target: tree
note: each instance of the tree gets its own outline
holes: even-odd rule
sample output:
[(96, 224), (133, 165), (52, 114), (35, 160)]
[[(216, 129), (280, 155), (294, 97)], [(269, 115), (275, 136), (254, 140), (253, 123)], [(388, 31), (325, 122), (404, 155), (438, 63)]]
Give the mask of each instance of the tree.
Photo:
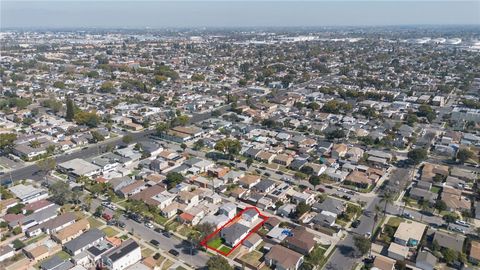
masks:
[(447, 264), (451, 264), (452, 263), (456, 260), (458, 259), (458, 253), (455, 251), (451, 249), (447, 248), (443, 248), (442, 250), (441, 248), (441, 252), (443, 256), (443, 258)]
[(428, 121), (431, 122), (436, 119), (436, 113), (429, 105), (423, 104), (421, 105), (420, 105), (417, 111), (417, 116), (419, 117), (423, 117), (427, 118)]
[(170, 127), (170, 125), (169, 124), (165, 122), (166, 123), (160, 123), (156, 125), (156, 132), (158, 135), (162, 134), (167, 131)]
[(70, 122), (74, 120), (75, 116), (75, 106), (73, 100), (72, 101), (69, 97), (66, 102), (66, 114), (65, 119)]
[(470, 159), (474, 157), (474, 153), (468, 149), (464, 148), (463, 148), (459, 150), (458, 151), (456, 157), (459, 162), (463, 164), (464, 163)]
[(355, 246), (359, 251), (362, 256), (366, 255), (370, 249), (371, 244), (370, 239), (360, 236), (355, 236), (354, 239), (354, 244)]
[(81, 111), (75, 114), (75, 121), (80, 125), (86, 125), (90, 127), (98, 127), (96, 126), (100, 123), (100, 119), (96, 112), (97, 111), (85, 112)]
[(69, 190), (69, 185), (65, 182), (61, 181), (57, 181), (57, 182), (51, 185), (50, 185), (49, 189), (51, 196), (51, 200), (56, 203), (60, 205), (63, 205), (71, 200), (72, 196), (72, 193), (70, 189)]
[(109, 81), (105, 81), (105, 83), (104, 81), (100, 87), (100, 91), (103, 92), (110, 92), (115, 89), (114, 88), (113, 82)]
[(321, 180), (319, 176), (314, 175), (309, 178), (309, 183), (313, 185), (315, 190), (316, 190), (316, 186), (320, 184), (321, 182)]
[(185, 150), (188, 146), (184, 143), (183, 143), (179, 146), (181, 147), (184, 152)]
[(102, 134), (95, 130), (93, 131), (91, 131), (92, 138), (94, 143), (99, 142), (105, 140), (105, 138)]
[(383, 213), (385, 217), (386, 213), (387, 205), (393, 203), (394, 201), (394, 194), (392, 192), (388, 191), (387, 191), (380, 195), (380, 203), (384, 203), (384, 208)]
[(304, 202), (300, 202), (296, 207), (296, 211), (295, 214), (296, 218), (302, 217), (301, 216), (309, 211), (310, 211), (310, 205), (309, 205)]
[(459, 218), (457, 214), (455, 213), (450, 212), (450, 213), (445, 214), (443, 217), (443, 218), (447, 223), (448, 224), (454, 223), (458, 218)]
[(312, 102), (308, 104), (307, 107), (308, 108), (314, 111), (315, 111), (319, 110), (320, 106), (319, 104), (315, 102)]
[(424, 212), (429, 209), (429, 203), (428, 201), (423, 199), (424, 198), (421, 198), (418, 203), (421, 210), (420, 212), (421, 216), (420, 221), (422, 221), (423, 220)]
[(56, 165), (56, 160), (53, 158), (48, 157), (50, 158), (45, 158), (40, 160), (36, 162), (36, 164), (39, 168), (40, 171), (44, 173), (44, 177), (51, 171), (55, 169)]
[(103, 214), (104, 208), (103, 206), (99, 205), (95, 210), (94, 215), (98, 217), (99, 217)]
[(7, 150), (11, 148), (13, 148), (15, 140), (17, 139), (17, 135), (13, 133), (1, 133), (0, 136), (0, 150), (6, 151)]
[(254, 160), (252, 158), (248, 158), (246, 161), (246, 164), (248, 168), (253, 164)]
[(187, 115), (180, 115), (175, 118), (174, 117), (173, 124), (175, 126), (183, 126), (187, 125), (190, 119)]
[(405, 209), (407, 206), (411, 206), (412, 204), (412, 199), (408, 197), (404, 197), (404, 203), (402, 211), (402, 215), (404, 214), (405, 210)]
[(219, 255), (215, 255), (215, 256), (210, 257), (206, 264), (208, 270), (233, 270), (233, 268), (228, 262), (225, 258)]
[(428, 157), (428, 154), (426, 149), (422, 148), (417, 148), (408, 152), (407, 156), (413, 163), (417, 165), (419, 164)]
[(184, 179), (184, 176), (181, 174), (177, 172), (169, 172), (166, 177), (167, 184), (169, 189), (174, 188), (177, 184), (181, 183)]
[(124, 137), (123, 135), (122, 141), (123, 143), (128, 144), (132, 143), (134, 139), (132, 135), (125, 135)]
[(228, 139), (224, 139), (217, 142), (214, 148), (215, 150), (220, 151), (226, 154), (227, 153), (229, 153), (231, 155), (236, 155), (240, 152), (241, 148), (241, 145), (239, 141), (237, 140)]
[(204, 147), (205, 143), (204, 145), (204, 140), (202, 139), (198, 139), (200, 140), (195, 141), (193, 145), (193, 149), (196, 150), (200, 150)]
[(435, 204), (435, 209), (436, 209), (440, 212), (445, 211), (447, 208), (447, 206), (445, 202), (441, 200), (437, 200)]

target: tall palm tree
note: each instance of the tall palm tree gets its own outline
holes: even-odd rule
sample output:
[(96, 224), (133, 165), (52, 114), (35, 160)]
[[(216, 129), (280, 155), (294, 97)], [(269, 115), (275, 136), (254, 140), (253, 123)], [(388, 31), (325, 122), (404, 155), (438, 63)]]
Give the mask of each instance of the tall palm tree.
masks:
[(421, 211), (420, 210), (421, 216), (420, 221), (424, 220), (423, 219), (424, 214), (422, 213), (426, 210), (429, 209), (429, 202), (423, 199), (420, 199), (419, 202), (419, 204)]
[(408, 197), (404, 197), (403, 200), (404, 200), (404, 204), (402, 210), (402, 217), (405, 211), (405, 209), (407, 206), (411, 206), (412, 204), (412, 200)]
[(383, 212), (384, 216), (386, 215), (386, 211), (387, 207), (388, 204), (392, 204), (394, 201), (395, 196), (394, 195), (391, 191), (387, 191), (380, 195), (380, 203), (384, 203), (384, 208)]

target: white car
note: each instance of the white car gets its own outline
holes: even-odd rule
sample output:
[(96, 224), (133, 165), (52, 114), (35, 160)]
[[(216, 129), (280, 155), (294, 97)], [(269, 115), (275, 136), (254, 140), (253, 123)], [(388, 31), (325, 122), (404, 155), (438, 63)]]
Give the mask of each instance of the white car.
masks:
[(466, 222), (461, 220), (457, 220), (456, 222), (455, 220), (455, 224), (460, 225), (466, 227), (470, 227), (470, 225)]
[(148, 228), (152, 229), (154, 227), (153, 224), (152, 224), (148, 222), (144, 224), (146, 225), (145, 226)]

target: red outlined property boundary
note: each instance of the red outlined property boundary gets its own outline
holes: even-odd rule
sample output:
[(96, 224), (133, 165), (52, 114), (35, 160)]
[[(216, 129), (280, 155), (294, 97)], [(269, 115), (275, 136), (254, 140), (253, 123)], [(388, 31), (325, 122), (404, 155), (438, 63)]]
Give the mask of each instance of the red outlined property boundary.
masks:
[[(269, 217), (262, 215), (260, 211), (255, 207), (248, 207), (244, 209), (234, 217), (231, 219), (225, 224), (204, 238), (200, 243), (200, 245), (204, 246), (206, 248), (214, 251), (222, 255), (227, 256), (231, 254), (236, 248), (242, 244), (243, 244), (244, 240), (248, 239), (249, 236), (254, 233), (267, 221)], [(245, 211), (250, 210), (250, 209), (254, 209), (258, 213), (259, 217), (263, 219), (262, 221), (249, 231), (247, 235), (228, 252), (224, 252), (219, 249), (208, 246), (208, 241), (212, 238), (224, 228), (240, 218)]]

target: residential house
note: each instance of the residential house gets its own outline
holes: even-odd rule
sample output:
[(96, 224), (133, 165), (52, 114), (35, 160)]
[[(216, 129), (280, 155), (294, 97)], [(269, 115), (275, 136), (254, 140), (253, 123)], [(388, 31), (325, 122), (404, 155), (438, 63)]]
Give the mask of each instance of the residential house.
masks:
[(316, 242), (314, 239), (315, 238), (313, 234), (309, 232), (308, 232), (306, 228), (302, 226), (298, 226), (292, 230), (291, 231), (291, 235), (290, 235), (285, 239), (285, 243), (287, 247), (291, 249), (304, 255), (307, 255), (312, 251), (315, 246)]
[(123, 270), (127, 268), (136, 263), (142, 259), (141, 250), (140, 246), (136, 241), (132, 239), (127, 239), (129, 240), (124, 241), (120, 246), (116, 247), (107, 253), (102, 256), (102, 261), (104, 267), (110, 270)]
[(427, 251), (423, 250), (418, 253), (416, 259), (415, 266), (423, 270), (433, 270), (435, 267), (437, 263), (437, 258), (431, 253)]
[(458, 252), (463, 252), (463, 248), (465, 239), (466, 238), (464, 235), (453, 233), (451, 233), (444, 231), (439, 230), (435, 232), (435, 233), (433, 241), (436, 241), (440, 247), (448, 248)]
[(61, 244), (64, 244), (69, 241), (79, 236), (84, 232), (90, 229), (90, 224), (86, 219), (82, 219), (58, 231), (53, 233), (51, 237), (55, 241)]
[(424, 232), (427, 226), (419, 222), (411, 221), (407, 221), (405, 222), (401, 222), (398, 227), (394, 235), (394, 240), (397, 244), (405, 246), (413, 247), (417, 246), (420, 242), (423, 236)]
[(224, 227), (221, 231), (221, 236), (224, 240), (226, 244), (232, 247), (235, 247), (240, 241), (246, 237), (250, 230), (250, 228), (240, 223), (235, 223), (231, 225), (226, 227)]
[(76, 255), (94, 245), (99, 242), (103, 240), (105, 236), (104, 232), (98, 229), (94, 228), (89, 230), (82, 234), (78, 237), (66, 243), (65, 243), (64, 247), (65, 251), (69, 253), (71, 256)]
[(303, 255), (285, 247), (281, 245), (273, 245), (270, 250), (265, 256), (265, 260), (266, 264), (272, 268), (280, 270), (296, 270), (300, 268), (303, 263), (304, 257)]

